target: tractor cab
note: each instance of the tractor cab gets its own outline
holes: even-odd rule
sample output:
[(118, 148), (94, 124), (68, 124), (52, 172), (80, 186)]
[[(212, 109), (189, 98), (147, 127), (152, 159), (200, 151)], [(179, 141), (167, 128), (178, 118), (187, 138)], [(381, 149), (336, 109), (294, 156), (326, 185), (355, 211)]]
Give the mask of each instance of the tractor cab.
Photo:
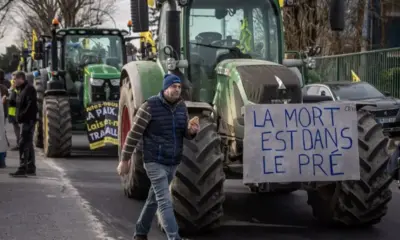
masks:
[[(46, 51), (38, 55), (39, 59), (44, 59), (43, 64), (45, 68), (40, 70), (40, 75), (35, 82), (35, 87), (38, 94), (39, 119), (35, 134), (35, 145), (43, 148), (46, 157), (67, 157), (71, 152), (72, 138), (72, 131), (84, 131), (88, 133), (91, 149), (102, 147), (108, 144), (115, 145), (115, 125), (93, 125), (93, 123), (104, 122), (111, 116), (104, 114), (93, 114), (94, 110), (103, 109), (103, 104), (114, 110), (118, 107), (120, 78), (122, 66), (127, 62), (124, 36), (128, 35), (128, 31), (115, 29), (101, 28), (67, 28), (59, 29), (60, 19), (56, 18), (52, 20), (51, 41), (46, 47)], [(39, 42), (37, 49), (44, 49), (44, 42)]]
[[(281, 34), (280, 7), (272, 1), (258, 0), (192, 0), (183, 9), (182, 13), (186, 22), (184, 30), (188, 39), (183, 43), (186, 49), (185, 54), (190, 66), (187, 72), (187, 77), (193, 85), (192, 98), (210, 103), (213, 101), (217, 83), (217, 78), (218, 64), (225, 60), (234, 59), (238, 60), (243, 59), (249, 59), (274, 62), (278, 63), (282, 62), (283, 49)], [(163, 4), (161, 11), (169, 11), (169, 4)]]
[(68, 92), (72, 95), (76, 94), (81, 102), (81, 106), (85, 108), (90, 104), (94, 102), (109, 101), (118, 101), (119, 97), (119, 79), (122, 66), (127, 63), (124, 36), (128, 34), (126, 30), (89, 28), (76, 28), (72, 29), (61, 29), (57, 31), (57, 36), (61, 38), (62, 45), (61, 60), (60, 68), (65, 71), (65, 84)]
[(245, 1), (235, 0), (193, 0), (187, 9), (188, 13), (187, 22), (188, 20), (189, 54), (188, 58), (190, 63), (199, 63), (210, 77), (212, 76), (216, 65), (223, 60), (243, 58), (266, 60), (274, 62), (279, 62), (282, 58), (281, 52), (282, 46), (279, 38), (280, 34), (279, 17), (279, 9), (269, 1), (261, 0), (249, 0)]

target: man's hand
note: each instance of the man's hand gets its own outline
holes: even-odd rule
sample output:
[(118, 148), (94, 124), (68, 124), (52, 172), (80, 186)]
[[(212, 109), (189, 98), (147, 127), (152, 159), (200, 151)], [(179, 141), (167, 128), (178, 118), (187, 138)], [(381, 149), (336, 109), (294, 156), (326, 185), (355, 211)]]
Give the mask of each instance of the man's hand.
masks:
[(200, 129), (199, 118), (196, 116), (189, 120), (188, 129), (189, 134), (192, 135), (196, 134), (198, 133)]
[(123, 161), (120, 161), (118, 166), (117, 169), (118, 175), (123, 176), (129, 173), (131, 161), (130, 160), (126, 161), (122, 160)]
[(6, 103), (7, 99), (7, 97), (5, 96), (2, 97), (2, 102), (3, 104)]

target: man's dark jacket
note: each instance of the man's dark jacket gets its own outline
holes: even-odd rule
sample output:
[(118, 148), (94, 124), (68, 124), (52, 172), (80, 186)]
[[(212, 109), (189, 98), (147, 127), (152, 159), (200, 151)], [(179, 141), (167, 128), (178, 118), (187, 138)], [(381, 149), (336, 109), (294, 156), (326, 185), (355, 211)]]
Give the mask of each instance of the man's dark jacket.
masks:
[(166, 165), (172, 165), (179, 164), (182, 156), (183, 146), (183, 141), (187, 128), (188, 117), (186, 105), (182, 101), (173, 105), (169, 104), (163, 97), (162, 94), (152, 97), (147, 100), (147, 103), (150, 109), (151, 119), (143, 135), (143, 144), (144, 162), (155, 162)]
[(17, 105), (17, 95), (18, 95), (16, 91), (13, 89), (11, 92), (9, 99), (9, 107), (16, 107)]
[[(159, 95), (151, 97), (140, 107), (134, 118), (132, 127), (127, 136), (122, 153), (122, 158), (125, 162), (130, 159), (135, 148), (142, 149), (145, 163), (154, 162), (165, 165), (176, 165), (180, 163), (182, 157), (183, 147), (183, 142), (184, 138), (193, 139), (196, 135), (189, 134), (188, 127), (189, 115), (184, 101), (181, 98), (177, 103), (173, 104), (168, 103), (164, 98), (162, 92)], [(141, 140), (143, 140), (141, 145)]]
[(18, 124), (19, 123), (29, 123), (32, 121), (36, 121), (37, 117), (38, 108), (37, 105), (37, 100), (36, 91), (34, 87), (26, 82), (17, 88), (20, 92), (17, 97), (16, 116)]
[[(16, 110), (17, 102), (17, 94), (18, 96), (16, 89), (11, 89), (11, 93), (8, 100), (8, 104), (7, 108), (9, 108), (14, 107)], [(9, 122), (12, 123), (16, 123), (17, 121), (16, 119), (16, 115), (14, 116), (10, 116), (12, 115), (8, 116), (9, 118)], [(16, 114), (16, 112), (14, 113)]]

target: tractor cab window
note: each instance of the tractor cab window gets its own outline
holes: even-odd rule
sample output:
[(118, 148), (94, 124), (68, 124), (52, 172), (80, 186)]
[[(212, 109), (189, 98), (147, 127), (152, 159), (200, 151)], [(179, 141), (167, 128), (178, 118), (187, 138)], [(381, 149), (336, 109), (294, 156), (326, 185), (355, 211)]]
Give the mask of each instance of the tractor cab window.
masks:
[(200, 64), (209, 75), (212, 74), (213, 70), (218, 63), (225, 59), (244, 58), (260, 59), (277, 62), (279, 58), (280, 44), (278, 36), (280, 31), (279, 24), (278, 10), (273, 6), (273, 1), (261, 0), (193, 0), (189, 10), (189, 22), (188, 26), (189, 34), (190, 62), (196, 64)]
[(112, 35), (67, 35), (65, 38), (65, 68), (69, 73), (76, 72), (82, 72), (84, 67), (90, 64), (106, 64), (115, 67), (120, 70), (123, 65), (122, 43), (120, 36)]

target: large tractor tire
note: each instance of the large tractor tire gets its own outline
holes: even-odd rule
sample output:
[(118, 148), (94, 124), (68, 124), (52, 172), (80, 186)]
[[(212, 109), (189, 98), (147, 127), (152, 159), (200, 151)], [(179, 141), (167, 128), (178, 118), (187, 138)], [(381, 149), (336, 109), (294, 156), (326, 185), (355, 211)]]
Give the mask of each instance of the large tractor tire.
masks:
[[(150, 181), (144, 168), (144, 164), (143, 160), (142, 151), (135, 150), (131, 159), (131, 166), (129, 174), (121, 177), (121, 181), (125, 195), (130, 198), (133, 198), (139, 200), (144, 200), (147, 198), (150, 187)], [(134, 117), (134, 107), (132, 93), (131, 89), (129, 88), (129, 84), (124, 84), (121, 89), (121, 93), (119, 102), (118, 129), (119, 133), (118, 134), (120, 142), (118, 151), (120, 162), (121, 160), (121, 153), (127, 136), (131, 127), (132, 118)]]
[(44, 93), (44, 89), (41, 78), (36, 78), (34, 82), (34, 86), (36, 90), (37, 94), (38, 115), (37, 123), (36, 123), (34, 135), (34, 143), (37, 148), (43, 148), (43, 124), (42, 117), (43, 105)]
[(67, 157), (71, 154), (72, 140), (72, 128), (70, 107), (69, 102), (69, 98), (66, 96), (48, 96), (44, 98), (43, 107), (42, 119), (43, 123), (43, 138), (44, 146), (43, 148), (45, 157), (58, 158), (62, 158)]
[(194, 234), (217, 228), (223, 215), (223, 204), (225, 197), (223, 189), (225, 177), (223, 169), (223, 154), (221, 153), (220, 142), (221, 140), (217, 132), (217, 126), (208, 118), (204, 117), (200, 117), (200, 123), (201, 129), (194, 140), (184, 140), (184, 146), (182, 160), (177, 169), (176, 175), (172, 182), (170, 187), (176, 218), (181, 232), (185, 234)]
[(383, 134), (381, 125), (375, 121), (373, 115), (362, 109), (357, 112), (358, 118), (358, 139), (361, 180), (357, 181), (348, 181), (338, 182), (322, 186), (313, 191), (308, 191), (308, 202), (311, 206), (313, 211), (313, 215), (319, 220), (326, 224), (332, 224), (346, 226), (360, 226), (364, 227), (373, 225), (379, 223), (386, 214), (388, 209), (387, 205), (392, 197), (392, 193), (389, 187), (392, 181), (392, 176), (386, 171), (389, 160), (389, 156), (386, 150), (388, 140)]

